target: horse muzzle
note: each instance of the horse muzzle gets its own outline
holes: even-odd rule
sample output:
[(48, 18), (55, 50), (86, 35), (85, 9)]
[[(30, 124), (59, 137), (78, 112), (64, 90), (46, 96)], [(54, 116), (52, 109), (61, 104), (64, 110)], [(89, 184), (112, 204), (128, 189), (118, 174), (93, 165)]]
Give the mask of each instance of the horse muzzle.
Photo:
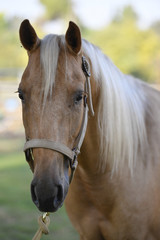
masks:
[(68, 191), (68, 187), (66, 186), (62, 186), (64, 185), (60, 183), (58, 184), (51, 184), (46, 182), (40, 181), (38, 181), (35, 179), (34, 178), (31, 184), (31, 193), (32, 199), (34, 203), (39, 210), (43, 212), (54, 212), (58, 210), (63, 204), (65, 197)]

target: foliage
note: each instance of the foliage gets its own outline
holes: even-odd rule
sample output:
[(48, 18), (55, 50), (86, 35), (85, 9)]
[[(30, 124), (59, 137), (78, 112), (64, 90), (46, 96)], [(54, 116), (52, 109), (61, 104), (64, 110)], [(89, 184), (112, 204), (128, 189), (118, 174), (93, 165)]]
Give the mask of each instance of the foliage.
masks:
[[(46, 20), (51, 20), (59, 18), (67, 20), (68, 18), (75, 19), (81, 29), (83, 37), (100, 47), (104, 53), (110, 57), (118, 68), (120, 68), (124, 73), (131, 74), (146, 81), (160, 83), (160, 23), (158, 22), (154, 24), (150, 29), (144, 30), (139, 29), (137, 23), (138, 17), (132, 7), (128, 6), (122, 11), (118, 12), (111, 23), (103, 29), (96, 31), (91, 31), (81, 24), (80, 20), (74, 16), (71, 0), (38, 0), (46, 7)], [(5, 18), (4, 14), (0, 14), (0, 36), (1, 34), (0, 42), (1, 46), (0, 67), (0, 75), (3, 76), (10, 71), (10, 75), (14, 73), (13, 68), (18, 68), (25, 67), (27, 63), (27, 55), (23, 48), (20, 48), (21, 45), (19, 40), (18, 31), (21, 20), (19, 19), (13, 18), (9, 20)], [(6, 68), (10, 68), (10, 70), (6, 70)], [(42, 21), (39, 21), (41, 26)], [(42, 34), (42, 30), (40, 27), (37, 29), (41, 29)]]
[(20, 43), (17, 28), (18, 30), (18, 20), (15, 18), (14, 18), (10, 20), (6, 20), (4, 14), (1, 13), (0, 16), (0, 37), (1, 35), (0, 41), (1, 51), (0, 64), (0, 68), (17, 68), (24, 66), (26, 60), (25, 56), (24, 51), (21, 51), (21, 45)]
[(159, 35), (160, 35), (160, 20), (152, 24), (152, 28), (155, 32), (156, 33)]
[(40, 0), (40, 1), (45, 7), (46, 11), (45, 13), (46, 19), (51, 20), (59, 18), (63, 18), (62, 19), (66, 16), (70, 14), (71, 14), (72, 10), (71, 4), (71, 0), (51, 0), (53, 1), (49, 0)]
[(94, 44), (99, 45), (102, 49), (124, 73), (131, 74), (137, 77), (145, 80), (151, 82), (159, 82), (160, 76), (160, 41), (159, 36), (151, 29), (141, 31), (136, 24), (137, 17), (129, 6), (123, 11), (122, 16), (116, 16), (109, 26), (97, 32), (91, 32), (88, 37)]

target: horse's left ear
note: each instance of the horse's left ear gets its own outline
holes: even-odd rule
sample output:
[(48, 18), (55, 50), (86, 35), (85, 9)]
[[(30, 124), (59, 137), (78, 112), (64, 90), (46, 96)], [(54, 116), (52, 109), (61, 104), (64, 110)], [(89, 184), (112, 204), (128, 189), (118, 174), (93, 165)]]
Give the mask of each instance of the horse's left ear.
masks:
[(20, 40), (24, 48), (28, 51), (32, 51), (36, 49), (40, 42), (40, 39), (38, 38), (36, 33), (34, 29), (30, 23), (27, 19), (23, 21), (20, 26), (19, 32)]
[(81, 35), (79, 27), (73, 22), (71, 20), (69, 23), (69, 26), (65, 35), (66, 42), (69, 49), (73, 51), (76, 55), (77, 54), (80, 52), (81, 48)]

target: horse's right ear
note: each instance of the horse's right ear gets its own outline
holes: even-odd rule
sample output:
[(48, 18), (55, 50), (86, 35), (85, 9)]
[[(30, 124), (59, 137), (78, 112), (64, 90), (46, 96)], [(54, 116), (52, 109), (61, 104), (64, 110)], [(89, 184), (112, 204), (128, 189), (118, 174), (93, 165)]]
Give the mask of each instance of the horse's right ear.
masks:
[(24, 48), (28, 51), (32, 51), (36, 49), (40, 42), (40, 39), (38, 38), (36, 33), (34, 29), (30, 23), (27, 19), (23, 21), (20, 26), (19, 32), (20, 40)]

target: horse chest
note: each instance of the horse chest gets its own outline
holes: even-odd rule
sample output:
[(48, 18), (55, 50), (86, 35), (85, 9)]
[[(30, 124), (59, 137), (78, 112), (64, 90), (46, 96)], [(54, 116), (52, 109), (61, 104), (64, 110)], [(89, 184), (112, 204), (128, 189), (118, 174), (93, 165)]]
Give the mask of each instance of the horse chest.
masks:
[[(126, 193), (124, 198), (124, 194), (123, 189), (117, 186), (115, 190), (115, 184), (105, 176), (104, 180), (102, 176), (98, 181), (92, 179), (92, 184), (83, 177), (77, 172), (75, 178), (71, 186), (66, 200), (67, 210), (73, 224), (82, 237), (84, 235), (86, 240), (102, 240), (106, 239), (115, 240), (127, 240), (133, 239), (138, 240), (149, 239), (154, 239), (148, 231), (148, 217), (144, 204), (140, 208), (137, 208), (136, 203), (132, 201), (132, 197), (128, 198)], [(151, 238), (145, 238), (149, 236)]]

